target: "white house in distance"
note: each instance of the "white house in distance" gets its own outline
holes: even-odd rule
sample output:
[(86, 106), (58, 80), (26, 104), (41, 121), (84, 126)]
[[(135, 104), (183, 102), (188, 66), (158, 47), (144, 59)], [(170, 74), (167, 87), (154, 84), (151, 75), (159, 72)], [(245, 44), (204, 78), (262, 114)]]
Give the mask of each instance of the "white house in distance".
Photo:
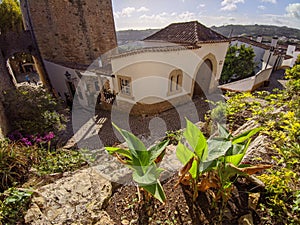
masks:
[(255, 75), (244, 79), (229, 83), (219, 86), (220, 89), (240, 92), (247, 91), (252, 91), (263, 85), (268, 81), (270, 76), (273, 71), (280, 69), (284, 69), (292, 66), (293, 56), (295, 51), (295, 47), (291, 46), (288, 47), (286, 51), (282, 46), (277, 46), (278, 38), (274, 37), (269, 45), (262, 43), (262, 37), (258, 36), (256, 40), (254, 40), (244, 37), (232, 37), (230, 45), (238, 45), (236, 46), (244, 45), (247, 47), (251, 46), (253, 49), (255, 54), (254, 61), (256, 65), (255, 71)]
[[(201, 24), (197, 21), (180, 23), (174, 23), (141, 41), (129, 46), (121, 46), (102, 56), (85, 71), (69, 68), (49, 62), (45, 61), (45, 65), (49, 74), (52, 84), (55, 90), (62, 98), (66, 98), (66, 94), (72, 95), (76, 88), (76, 101), (81, 105), (87, 107), (98, 104), (105, 108), (111, 108), (113, 104), (117, 109), (129, 111), (133, 114), (151, 114), (161, 112), (192, 99), (193, 97), (213, 94), (218, 88), (219, 81), (229, 43), (228, 39)], [(55, 74), (65, 74), (65, 82), (61, 82)]]
[[(168, 109), (184, 102), (193, 97), (201, 95), (208, 95), (217, 90), (217, 88), (229, 42), (227, 38), (215, 32), (196, 21), (190, 22), (174, 23), (152, 35), (123, 52), (119, 49), (118, 54), (113, 54), (110, 60), (113, 77), (111, 81), (105, 87), (109, 87), (116, 96), (116, 105), (123, 110), (131, 110), (131, 113), (138, 114), (157, 113)], [(105, 101), (102, 94), (102, 102)]]

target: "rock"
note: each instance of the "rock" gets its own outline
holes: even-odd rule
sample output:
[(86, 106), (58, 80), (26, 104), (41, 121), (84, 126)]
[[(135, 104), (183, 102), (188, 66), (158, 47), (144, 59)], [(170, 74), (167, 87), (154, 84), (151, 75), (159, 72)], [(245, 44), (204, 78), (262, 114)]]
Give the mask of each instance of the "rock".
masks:
[(25, 222), (32, 225), (65, 224), (88, 224), (107, 225), (113, 224), (108, 214), (103, 210), (103, 206), (112, 193), (112, 187), (110, 182), (105, 179), (93, 168), (89, 168), (75, 172), (52, 183), (42, 187), (37, 190), (38, 196), (35, 194), (32, 201), (32, 204), (25, 217)]
[(253, 218), (251, 214), (247, 214), (239, 218), (238, 223), (238, 225), (254, 225)]

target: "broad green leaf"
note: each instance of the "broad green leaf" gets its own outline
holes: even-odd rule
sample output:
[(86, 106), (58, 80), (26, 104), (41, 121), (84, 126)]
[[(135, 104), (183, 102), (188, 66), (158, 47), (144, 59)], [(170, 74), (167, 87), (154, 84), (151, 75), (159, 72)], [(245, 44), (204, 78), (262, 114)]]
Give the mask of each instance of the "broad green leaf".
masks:
[(149, 150), (150, 156), (150, 163), (155, 161), (160, 154), (162, 153), (169, 143), (169, 141), (167, 140), (165, 141), (163, 141), (156, 145), (149, 149), (151, 150)]
[(228, 139), (232, 136), (231, 135), (227, 129), (225, 127), (218, 123), (217, 126), (218, 124), (218, 130), (219, 136), (223, 138)]
[(245, 144), (234, 144), (236, 145), (232, 145), (228, 150), (225, 155), (227, 156), (234, 155), (242, 153), (245, 146)]
[(245, 154), (243, 153), (241, 154), (232, 155), (228, 156), (225, 156), (225, 160), (227, 163), (231, 163), (236, 166), (238, 166), (238, 165), (242, 160)]
[(137, 174), (138, 169), (134, 170), (133, 175), (133, 180), (140, 186), (149, 185), (157, 182), (158, 177), (159, 179), (160, 174), (163, 170), (164, 169), (157, 168), (155, 164), (153, 164), (144, 169), (146, 172), (145, 173), (141, 175), (138, 172)]
[(146, 148), (142, 141), (133, 134), (129, 132), (118, 127), (113, 123), (113, 125), (119, 132), (123, 137), (128, 145), (128, 147), (133, 157), (133, 161), (134, 165), (139, 166), (145, 166), (149, 165), (149, 161), (150, 157), (149, 158), (149, 153)]
[(220, 156), (224, 156), (225, 154), (231, 146), (231, 142), (224, 139), (219, 139), (213, 138), (208, 140), (208, 156), (205, 161), (208, 162), (208, 161), (212, 161), (220, 157)]
[(180, 142), (179, 141), (176, 151), (176, 155), (179, 161), (184, 165), (186, 165), (191, 159), (191, 158), (195, 156), (195, 154), (191, 151), (184, 145)]
[(200, 163), (199, 170), (200, 173), (207, 172), (213, 170), (215, 170), (217, 165), (217, 160), (212, 160), (214, 161), (202, 162)]
[(110, 154), (118, 153), (119, 154), (128, 158), (128, 159), (132, 159), (132, 157), (130, 151), (126, 149), (122, 149), (117, 147), (105, 147), (105, 148), (108, 152)]
[(245, 132), (241, 134), (236, 137), (233, 138), (232, 141), (233, 144), (243, 143), (245, 141), (250, 138), (257, 133), (263, 129), (260, 126), (259, 128), (255, 128)]
[(206, 139), (200, 130), (197, 126), (187, 119), (186, 120), (187, 126), (183, 134), (186, 139), (199, 158), (202, 159), (203, 155), (203, 152), (207, 145)]
[(166, 197), (163, 189), (158, 179), (157, 183), (149, 185), (143, 186), (142, 187), (148, 192), (162, 203), (164, 203), (166, 199)]

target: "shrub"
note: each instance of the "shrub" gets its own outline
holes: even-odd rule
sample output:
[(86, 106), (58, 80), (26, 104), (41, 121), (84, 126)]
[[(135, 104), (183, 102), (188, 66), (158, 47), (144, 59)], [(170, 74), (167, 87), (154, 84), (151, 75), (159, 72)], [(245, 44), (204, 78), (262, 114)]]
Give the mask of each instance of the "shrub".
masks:
[(10, 143), (7, 141), (0, 141), (0, 175), (1, 179), (0, 186), (0, 192), (2, 192), (6, 189), (13, 185), (15, 185), (23, 182), (26, 178), (32, 162), (31, 156), (30, 156), (33, 149), (17, 143)]
[(67, 120), (64, 114), (66, 111), (58, 101), (43, 89), (39, 87), (40, 88), (25, 86), (20, 86), (17, 90), (13, 90), (9, 92), (5, 93), (5, 97), (4, 106), (5, 106), (8, 118), (11, 122), (12, 130), (17, 130), (24, 134), (42, 134), (53, 131), (51, 132), (57, 133), (65, 128), (65, 124)]
[(11, 188), (0, 194), (0, 225), (10, 225), (21, 224), (21, 222), (24, 222), (23, 219), (25, 212), (28, 210), (32, 193), (30, 190), (19, 190), (15, 188)]

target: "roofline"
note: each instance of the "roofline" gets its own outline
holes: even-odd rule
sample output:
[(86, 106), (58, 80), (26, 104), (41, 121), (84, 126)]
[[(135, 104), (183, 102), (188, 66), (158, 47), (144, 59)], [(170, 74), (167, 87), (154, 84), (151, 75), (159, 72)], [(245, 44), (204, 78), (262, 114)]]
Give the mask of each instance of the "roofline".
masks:
[(139, 54), (149, 52), (168, 52), (177, 51), (190, 50), (202, 48), (200, 46), (192, 45), (188, 45), (182, 46), (184, 45), (177, 45), (179, 46), (175, 46), (157, 47), (150, 47), (148, 48), (138, 49), (123, 53), (112, 56), (111, 59), (113, 59), (125, 57), (127, 56)]
[(255, 41), (245, 37), (232, 37), (231, 39), (230, 37), (230, 42), (236, 41), (240, 41), (248, 44), (253, 45), (257, 47), (264, 48), (262, 49), (268, 50), (272, 47), (270, 46), (260, 42)]

